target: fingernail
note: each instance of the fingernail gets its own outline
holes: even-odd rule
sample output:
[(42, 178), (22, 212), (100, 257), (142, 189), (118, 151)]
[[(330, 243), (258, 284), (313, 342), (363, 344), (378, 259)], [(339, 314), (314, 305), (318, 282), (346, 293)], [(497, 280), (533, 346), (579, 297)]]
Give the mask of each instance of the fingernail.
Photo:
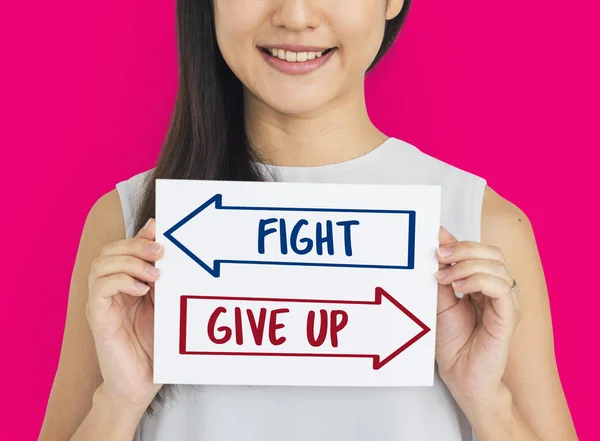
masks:
[(147, 265), (146, 267), (146, 271), (151, 275), (153, 276), (158, 275), (159, 271), (159, 269), (152, 265)]
[(137, 281), (135, 281), (135, 288), (142, 292), (146, 292), (150, 287), (150, 286), (144, 283)]
[(446, 234), (448, 233), (447, 229), (443, 226), (441, 226), (442, 233)]
[(465, 282), (463, 281), (465, 280), (455, 280), (457, 281), (453, 281), (452, 284), (453, 287), (458, 287), (463, 286)]
[(450, 272), (450, 269), (441, 269), (436, 272), (436, 277), (439, 279), (445, 278)]
[(153, 254), (157, 254), (161, 249), (162, 245), (156, 242), (150, 242), (152, 243), (148, 244), (148, 251)]
[(442, 247), (438, 247), (438, 252), (440, 256), (445, 257), (449, 256), (454, 252), (454, 248), (453, 247), (443, 246)]

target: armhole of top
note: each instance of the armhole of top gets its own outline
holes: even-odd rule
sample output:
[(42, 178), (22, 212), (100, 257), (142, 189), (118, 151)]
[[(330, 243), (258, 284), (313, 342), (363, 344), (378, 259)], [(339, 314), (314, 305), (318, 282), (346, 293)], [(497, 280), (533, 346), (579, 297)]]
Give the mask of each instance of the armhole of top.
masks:
[(126, 234), (126, 238), (131, 238), (131, 220), (133, 216), (133, 211), (129, 194), (130, 192), (130, 180), (126, 180), (117, 183), (115, 187), (119, 196), (122, 210), (125, 229)]
[(127, 238), (133, 237), (136, 219), (135, 219), (138, 208), (141, 202), (141, 195), (152, 175), (154, 168), (140, 172), (126, 180), (119, 182), (115, 185), (120, 198), (123, 215), (126, 234)]
[(475, 241), (481, 242), (482, 222), (483, 201), (486, 187), (487, 187), (487, 179), (478, 176), (476, 183), (473, 187), (472, 204), (473, 210), (472, 210), (474, 219), (473, 220)]

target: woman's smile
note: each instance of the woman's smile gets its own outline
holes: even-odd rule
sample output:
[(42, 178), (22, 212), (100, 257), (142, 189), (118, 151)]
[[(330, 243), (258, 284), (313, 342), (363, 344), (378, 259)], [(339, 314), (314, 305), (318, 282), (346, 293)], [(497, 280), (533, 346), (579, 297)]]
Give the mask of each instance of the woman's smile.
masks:
[(315, 71), (329, 61), (337, 51), (337, 47), (320, 47), (292, 45), (269, 45), (265, 46), (257, 46), (263, 57), (268, 64), (275, 69), (283, 73), (292, 75), (305, 74)]

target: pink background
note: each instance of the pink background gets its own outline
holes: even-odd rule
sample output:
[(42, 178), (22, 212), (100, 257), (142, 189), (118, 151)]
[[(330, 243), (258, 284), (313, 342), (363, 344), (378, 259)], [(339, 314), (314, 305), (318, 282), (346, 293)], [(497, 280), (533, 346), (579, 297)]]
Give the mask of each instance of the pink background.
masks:
[[(415, 0), (400, 41), (368, 81), (368, 103), (373, 120), (384, 132), (406, 140), (442, 160), (485, 177), (493, 188), (525, 211), (533, 223), (549, 287), (560, 374), (581, 440), (597, 439), (595, 407), (599, 393), (597, 316), (600, 306), (595, 262), (598, 209), (599, 88), (598, 33), (594, 34), (599, 9), (596, 2), (578, 2), (529, 0), (510, 10), (510, 2)], [(67, 0), (52, 2), (34, 0), (26, 2), (4, 2), (0, 14), (0, 38), (2, 42), (1, 99), (2, 192), (3, 274), (0, 296), (1, 380), (0, 439), (36, 440), (59, 357), (71, 272), (85, 216), (94, 201), (121, 180), (154, 166), (174, 103), (177, 81), (173, 1), (109, 0), (102, 3)]]

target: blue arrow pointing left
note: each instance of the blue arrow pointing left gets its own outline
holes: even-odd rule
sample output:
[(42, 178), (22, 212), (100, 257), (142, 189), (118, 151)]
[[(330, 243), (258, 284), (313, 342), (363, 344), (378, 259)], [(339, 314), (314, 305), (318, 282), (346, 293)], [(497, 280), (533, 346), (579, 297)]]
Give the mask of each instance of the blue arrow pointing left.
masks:
[[(221, 264), (280, 265), (308, 266), (331, 267), (374, 268), (381, 269), (414, 269), (416, 214), (414, 210), (384, 210), (362, 209), (320, 208), (276, 207), (234, 206), (224, 206), (222, 202), (222, 194), (216, 194), (162, 234), (211, 275), (216, 278), (220, 277), (221, 269)], [(385, 214), (403, 214), (409, 216), (408, 229), (408, 253), (406, 265), (350, 264), (346, 263), (312, 262), (293, 262), (246, 260), (235, 260), (215, 259), (212, 266), (201, 259), (173, 236), (174, 232), (213, 204), (216, 210), (274, 211), (283, 212), (316, 212)]]

